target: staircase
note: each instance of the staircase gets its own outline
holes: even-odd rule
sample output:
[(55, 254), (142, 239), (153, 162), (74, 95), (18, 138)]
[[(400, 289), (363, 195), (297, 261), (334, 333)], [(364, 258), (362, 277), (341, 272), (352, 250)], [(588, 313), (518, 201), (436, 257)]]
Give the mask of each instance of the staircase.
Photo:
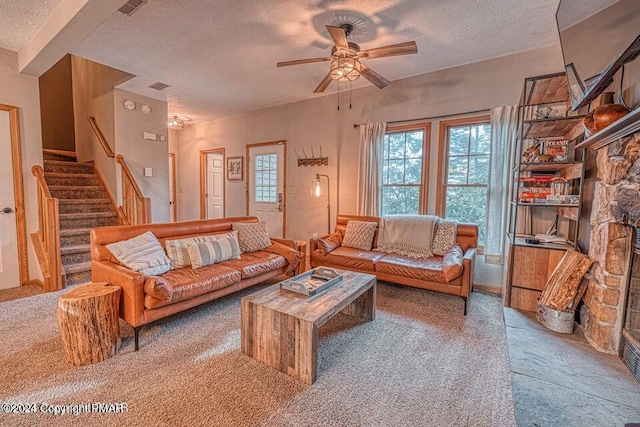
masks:
[(60, 239), (61, 256), (63, 272), (66, 276), (66, 286), (91, 282), (91, 265), (89, 233), (91, 228), (114, 225), (118, 225), (118, 216), (99, 177), (95, 174), (93, 165), (88, 163), (78, 163), (75, 157), (58, 153), (54, 154), (44, 151), (44, 176), (52, 196), (59, 199)]

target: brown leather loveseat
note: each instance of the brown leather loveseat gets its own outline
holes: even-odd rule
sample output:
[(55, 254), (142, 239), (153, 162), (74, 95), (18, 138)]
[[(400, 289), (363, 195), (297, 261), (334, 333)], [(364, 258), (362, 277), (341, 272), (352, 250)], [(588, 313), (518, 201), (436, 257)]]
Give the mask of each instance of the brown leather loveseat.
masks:
[[(445, 256), (436, 256), (426, 259), (386, 253), (372, 250), (368, 251), (341, 246), (326, 254), (322, 254), (315, 239), (310, 239), (310, 262), (312, 267), (324, 266), (375, 274), (379, 280), (440, 292), (462, 297), (464, 301), (464, 315), (467, 310), (467, 300), (471, 290), (478, 235), (478, 225), (459, 223), (457, 227), (456, 245)], [(344, 236), (348, 220), (355, 220), (379, 223), (380, 218), (369, 216), (339, 215), (337, 219), (336, 230)], [(377, 246), (378, 230), (376, 229), (373, 245), (374, 250)]]
[(97, 282), (107, 282), (122, 287), (120, 310), (120, 317), (133, 327), (135, 332), (135, 350), (138, 350), (139, 331), (144, 325), (178, 312), (218, 298), (262, 282), (269, 278), (293, 271), (297, 274), (304, 256), (298, 249), (294, 240), (272, 239), (272, 246), (261, 251), (241, 254), (241, 259), (225, 261), (196, 269), (186, 267), (173, 270), (159, 276), (145, 276), (120, 264), (106, 247), (108, 244), (132, 238), (148, 231), (152, 232), (164, 247), (167, 240), (223, 233), (231, 231), (233, 222), (258, 222), (257, 217), (234, 217), (219, 219), (184, 222), (105, 227), (91, 229), (92, 281)]

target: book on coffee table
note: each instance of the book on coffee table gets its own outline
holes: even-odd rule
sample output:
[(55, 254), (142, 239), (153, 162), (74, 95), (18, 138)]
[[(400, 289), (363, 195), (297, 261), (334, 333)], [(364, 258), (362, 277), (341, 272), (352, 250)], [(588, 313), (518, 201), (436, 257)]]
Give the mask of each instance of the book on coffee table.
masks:
[(281, 289), (294, 292), (308, 296), (312, 296), (334, 285), (342, 280), (342, 275), (335, 270), (324, 267), (318, 267), (287, 280), (280, 283)]

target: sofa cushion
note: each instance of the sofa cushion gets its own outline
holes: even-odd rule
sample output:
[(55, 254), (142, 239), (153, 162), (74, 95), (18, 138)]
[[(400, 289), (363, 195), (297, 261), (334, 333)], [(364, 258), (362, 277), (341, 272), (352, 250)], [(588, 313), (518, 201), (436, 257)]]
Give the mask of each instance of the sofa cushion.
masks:
[(263, 251), (256, 251), (258, 252), (247, 253), (243, 253), (238, 260), (231, 260), (225, 261), (217, 265), (229, 267), (239, 271), (242, 279), (250, 278), (282, 268), (289, 264), (284, 256), (269, 252)]
[(240, 272), (235, 269), (223, 266), (219, 264), (214, 264), (198, 269), (184, 268), (172, 270), (161, 276), (150, 276), (145, 279), (144, 288), (145, 293), (150, 295), (157, 299), (168, 301), (175, 302), (191, 298), (219, 289), (235, 284), (241, 280)]
[(140, 235), (130, 239), (109, 244), (105, 246), (121, 264), (134, 271), (139, 272), (144, 275), (156, 275), (166, 273), (170, 268), (170, 261), (160, 243), (151, 230)]
[(439, 256), (444, 256), (456, 242), (457, 232), (457, 222), (452, 220), (440, 219), (437, 224), (432, 243), (432, 254)]
[(376, 230), (378, 225), (376, 222), (372, 222), (353, 220), (349, 220), (346, 226), (344, 238), (341, 246), (367, 251), (371, 251)]
[(342, 242), (342, 235), (338, 230), (332, 234), (324, 238), (318, 239), (317, 246), (321, 253), (325, 255), (329, 253), (340, 246)]
[(231, 247), (233, 259), (239, 257), (240, 252), (239, 247), (237, 232), (233, 231), (229, 231), (231, 232), (212, 235), (205, 235), (180, 239), (166, 240), (165, 243), (167, 254), (171, 261), (171, 269), (177, 269), (187, 267), (193, 264), (192, 263), (187, 247), (192, 244), (197, 243), (214, 242), (218, 241), (227, 242)]
[(245, 223), (233, 223), (232, 226), (233, 230), (238, 232), (238, 237), (240, 248), (242, 253), (249, 253), (262, 250), (270, 246), (271, 242), (269, 238), (266, 223), (266, 222)]
[(341, 246), (324, 256), (323, 256), (319, 250), (313, 251), (311, 255), (315, 265), (329, 264), (337, 266), (342, 266), (348, 268), (371, 271), (375, 271), (374, 263), (386, 254), (380, 252), (366, 251)]
[(193, 270), (199, 268), (231, 259), (238, 259), (240, 255), (240, 251), (237, 239), (233, 238), (226, 238), (224, 239), (219, 239), (206, 242), (194, 243), (187, 245), (187, 249)]
[(375, 267), (377, 272), (434, 282), (443, 283), (451, 282), (462, 275), (462, 251), (459, 245), (455, 245), (444, 257), (416, 258), (395, 254), (388, 254), (376, 262)]

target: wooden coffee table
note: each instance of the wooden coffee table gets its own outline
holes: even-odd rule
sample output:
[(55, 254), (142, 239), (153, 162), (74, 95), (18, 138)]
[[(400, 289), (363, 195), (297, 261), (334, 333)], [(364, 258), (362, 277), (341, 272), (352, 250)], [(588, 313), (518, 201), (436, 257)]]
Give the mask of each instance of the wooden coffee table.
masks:
[(312, 384), (317, 378), (317, 360), (318, 328), (340, 312), (368, 321), (375, 319), (376, 291), (376, 276), (368, 274), (339, 270), (343, 275), (343, 280), (325, 291), (311, 297), (280, 289), (279, 283), (241, 299), (241, 346), (242, 352), (307, 384)]

